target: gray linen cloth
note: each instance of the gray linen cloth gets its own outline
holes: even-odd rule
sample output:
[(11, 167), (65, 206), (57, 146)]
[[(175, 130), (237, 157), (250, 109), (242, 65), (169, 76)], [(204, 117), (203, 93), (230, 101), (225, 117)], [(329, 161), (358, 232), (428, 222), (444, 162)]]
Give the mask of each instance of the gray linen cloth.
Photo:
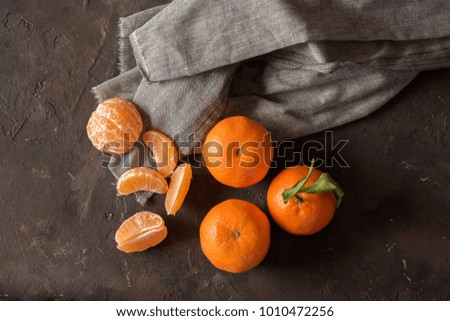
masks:
[[(189, 153), (221, 117), (239, 114), (254, 118), (269, 129), (274, 140), (291, 139), (340, 125), (365, 116), (383, 105), (409, 83), (420, 71), (448, 67), (450, 63), (450, 0), (417, 1), (413, 0), (393, 0), (388, 2), (373, 0), (213, 0), (175, 0), (168, 5), (151, 8), (119, 20), (119, 76), (92, 89), (99, 101), (114, 97), (126, 98), (136, 103), (144, 118), (145, 129), (157, 129), (174, 138), (184, 155)], [(127, 169), (122, 165), (121, 158), (136, 167), (139, 151), (135, 150), (125, 155), (114, 157), (110, 169), (117, 178)], [(137, 200), (142, 204), (149, 197), (150, 193), (140, 193)]]

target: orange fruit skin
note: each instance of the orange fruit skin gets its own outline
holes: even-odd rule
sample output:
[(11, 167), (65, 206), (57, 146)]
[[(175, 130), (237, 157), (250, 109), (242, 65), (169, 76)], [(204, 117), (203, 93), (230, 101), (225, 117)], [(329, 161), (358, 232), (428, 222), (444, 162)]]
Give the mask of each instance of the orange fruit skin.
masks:
[(122, 154), (129, 151), (139, 138), (142, 131), (143, 125), (141, 116), (133, 103), (127, 100), (119, 98), (112, 98), (99, 104), (96, 109), (92, 114), (87, 125), (87, 131), (88, 137), (92, 143), (98, 150), (109, 153)]
[(172, 175), (170, 181), (169, 188), (167, 192), (165, 202), (165, 207), (168, 215), (175, 215), (182, 205), (187, 194), (189, 189), (192, 176), (192, 169), (190, 165), (186, 163), (179, 165)]
[(257, 266), (263, 260), (267, 253), (270, 245), (270, 226), (268, 218), (258, 207), (251, 203), (236, 199), (229, 199), (213, 207), (208, 213), (203, 220), (200, 227), (200, 239), (202, 251), (211, 263), (217, 268), (228, 272), (237, 273), (245, 272)]
[[(297, 204), (295, 198), (291, 198), (285, 205), (282, 195), (283, 191), (290, 188), (307, 175), (309, 168), (305, 166), (297, 166), (284, 169), (274, 178), (269, 187), (267, 195), (267, 202), (270, 214), (275, 222), (285, 231), (291, 234), (298, 235), (311, 235), (323, 229), (332, 219), (335, 211), (336, 203), (336, 199), (332, 191), (319, 194), (298, 193), (303, 200), (301, 204)], [(322, 173), (319, 169), (314, 169), (305, 186), (309, 186), (319, 178)]]
[[(233, 116), (222, 120), (213, 127), (206, 137), (202, 150), (203, 159), (207, 168), (214, 178), (223, 184), (228, 186), (240, 188), (249, 186), (257, 183), (263, 179), (269, 170), (274, 154), (273, 146), (271, 140), (268, 130), (260, 124), (253, 120), (243, 116)], [(217, 148), (223, 149), (221, 155), (219, 155)]]
[(158, 170), (164, 177), (170, 176), (176, 167), (179, 159), (178, 154), (177, 148), (175, 144), (171, 138), (160, 132), (155, 130), (151, 130), (143, 133), (143, 141), (151, 150), (157, 164)]
[(117, 190), (120, 195), (128, 195), (140, 191), (150, 191), (155, 193), (162, 194), (166, 193), (168, 189), (168, 184), (164, 177), (158, 172), (150, 168), (140, 167), (136, 167), (138, 168), (133, 168), (127, 171), (118, 179), (117, 186)]
[(127, 253), (143, 251), (160, 243), (167, 237), (167, 229), (161, 216), (147, 211), (143, 211), (137, 213), (122, 223), (122, 224), (117, 231), (115, 237), (117, 244), (117, 248), (122, 251)]

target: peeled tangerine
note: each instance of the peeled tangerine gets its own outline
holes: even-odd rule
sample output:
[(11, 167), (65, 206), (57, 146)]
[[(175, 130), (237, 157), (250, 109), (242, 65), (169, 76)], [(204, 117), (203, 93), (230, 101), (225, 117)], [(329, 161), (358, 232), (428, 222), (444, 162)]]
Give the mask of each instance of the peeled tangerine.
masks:
[(171, 138), (160, 132), (155, 130), (151, 130), (144, 133), (143, 138), (144, 143), (150, 148), (157, 164), (158, 171), (165, 177), (170, 176), (177, 165), (178, 161), (178, 153), (177, 148), (175, 144)]
[(171, 178), (168, 191), (167, 191), (165, 203), (166, 210), (169, 215), (175, 215), (182, 205), (187, 194), (189, 189), (192, 176), (192, 169), (190, 165), (186, 163), (184, 163), (179, 166), (172, 175)]
[(95, 147), (100, 151), (117, 154), (122, 154), (129, 151), (139, 138), (143, 128), (143, 125), (141, 116), (133, 103), (127, 100), (119, 98), (112, 98), (99, 104), (96, 109), (92, 114), (87, 125), (87, 133), (90, 140)]
[(150, 168), (141, 167), (137, 167), (129, 170), (124, 173), (119, 179), (117, 183), (117, 190), (120, 195), (128, 195), (140, 191), (150, 191), (158, 194), (162, 194), (166, 193), (168, 189), (168, 185), (164, 177), (158, 172)]
[(137, 213), (122, 223), (122, 224), (116, 232), (115, 239), (117, 243), (117, 248), (122, 251), (127, 253), (143, 251), (160, 243), (167, 237), (167, 229), (164, 221), (161, 216), (147, 211), (143, 211)]

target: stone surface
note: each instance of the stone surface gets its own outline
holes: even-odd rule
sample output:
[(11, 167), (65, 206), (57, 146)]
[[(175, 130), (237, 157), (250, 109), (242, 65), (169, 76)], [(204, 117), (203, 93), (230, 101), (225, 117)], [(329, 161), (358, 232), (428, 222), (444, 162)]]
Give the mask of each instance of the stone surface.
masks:
[[(341, 152), (349, 167), (334, 166), (327, 169), (346, 191), (344, 201), (331, 224), (323, 231), (311, 237), (294, 237), (283, 232), (272, 222), (272, 243), (267, 257), (259, 267), (245, 274), (235, 275), (215, 270), (200, 251), (198, 232), (200, 222), (210, 207), (227, 198), (239, 198), (252, 201), (267, 213), (265, 194), (271, 179), (281, 170), (281, 166), (273, 169), (262, 183), (246, 189), (232, 189), (216, 183), (204, 168), (194, 168), (194, 179), (186, 203), (177, 217), (165, 217), (169, 232), (168, 238), (156, 248), (139, 254), (128, 255), (115, 249), (114, 234), (120, 223), (141, 208), (132, 197), (116, 197), (113, 175), (100, 166), (102, 158), (87, 139), (85, 126), (95, 104), (90, 88), (115, 74), (116, 24), (118, 18), (164, 1), (75, 0), (55, 1), (3, 0), (0, 9), (0, 175), (0, 299), (138, 299), (142, 300), (189, 299), (317, 300), (374, 299), (449, 299), (450, 241), (450, 167), (449, 159), (450, 70), (427, 72), (420, 75), (399, 95), (380, 110), (366, 118), (333, 130), (334, 141), (349, 140)], [(164, 214), (163, 196), (155, 196), (143, 208)], [(294, 140), (296, 152), (309, 140), (325, 141), (325, 133)], [(333, 155), (318, 151), (313, 156), (331, 160)], [(278, 157), (278, 164), (294, 153), (290, 149), (285, 157)], [(296, 153), (294, 158), (297, 163), (305, 156)]]

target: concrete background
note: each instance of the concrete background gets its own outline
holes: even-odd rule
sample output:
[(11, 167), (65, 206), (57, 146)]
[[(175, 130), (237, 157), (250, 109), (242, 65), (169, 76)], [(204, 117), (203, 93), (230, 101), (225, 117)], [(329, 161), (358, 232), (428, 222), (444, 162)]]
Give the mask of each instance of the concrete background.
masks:
[[(207, 299), (299, 300), (392, 299), (396, 300), (449, 299), (450, 241), (450, 167), (449, 159), (450, 69), (423, 73), (383, 108), (366, 118), (335, 129), (333, 138), (349, 140), (342, 153), (350, 168), (335, 167), (329, 171), (345, 190), (346, 196), (332, 223), (323, 231), (311, 237), (294, 237), (283, 232), (272, 222), (272, 243), (267, 257), (259, 267), (245, 274), (235, 275), (222, 272), (211, 266), (200, 250), (198, 232), (200, 222), (209, 209), (222, 200), (234, 197), (252, 201), (267, 213), (265, 194), (270, 181), (281, 169), (273, 169), (262, 183), (247, 189), (237, 190), (220, 185), (202, 168), (194, 170), (194, 178), (186, 203), (178, 216), (165, 218), (170, 234), (161, 245), (143, 253), (128, 255), (115, 250), (114, 234), (120, 223), (141, 208), (132, 196), (116, 198), (113, 176), (100, 166), (101, 156), (88, 142), (85, 126), (95, 104), (90, 88), (116, 74), (116, 19), (164, 1), (73, 0), (57, 1), (2, 0), (0, 8), (0, 175), (0, 299), (133, 299), (148, 300)], [(143, 208), (164, 214), (163, 196), (155, 196)], [(294, 141), (298, 149), (309, 138), (324, 142), (324, 132)], [(326, 157), (318, 152), (316, 157)]]

